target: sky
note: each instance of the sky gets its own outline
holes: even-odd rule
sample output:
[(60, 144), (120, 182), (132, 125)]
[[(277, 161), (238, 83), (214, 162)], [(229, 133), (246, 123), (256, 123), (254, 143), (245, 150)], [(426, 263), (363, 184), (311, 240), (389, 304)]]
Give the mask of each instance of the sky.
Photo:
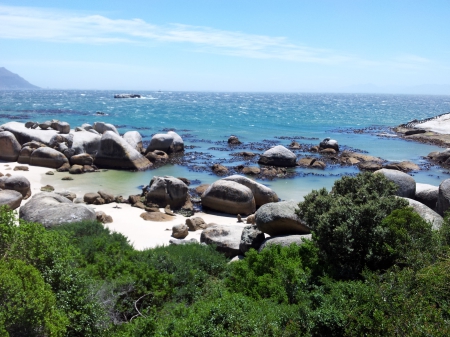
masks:
[(65, 89), (196, 91), (305, 92), (365, 92), (450, 94), (450, 1), (446, 0), (261, 0), (107, 0), (84, 0), (70, 1), (50, 0), (10, 1), (0, 0), (0, 65), (42, 88)]

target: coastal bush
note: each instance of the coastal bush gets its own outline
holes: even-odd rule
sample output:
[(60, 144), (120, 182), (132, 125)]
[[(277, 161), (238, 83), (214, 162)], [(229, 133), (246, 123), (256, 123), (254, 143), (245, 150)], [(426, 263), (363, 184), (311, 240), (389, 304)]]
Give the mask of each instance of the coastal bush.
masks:
[(229, 274), (225, 281), (228, 288), (234, 292), (239, 292), (256, 299), (270, 299), (277, 303), (284, 303), (289, 304), (302, 302), (313, 270), (317, 269), (317, 248), (313, 245), (311, 241), (306, 241), (303, 245), (299, 246), (294, 244), (288, 247), (282, 247), (278, 245), (272, 245), (263, 250), (259, 253), (253, 249), (247, 252), (245, 259), (232, 263), (229, 267)]
[(407, 206), (407, 202), (402, 199), (394, 197), (397, 186), (379, 174), (363, 173), (353, 177), (344, 177), (336, 181), (330, 193), (326, 189), (316, 190), (305, 196), (305, 200), (298, 205), (297, 214), (309, 224), (313, 232), (313, 240), (319, 248), (319, 256), (335, 277), (343, 279), (357, 279), (365, 267), (375, 270), (388, 268), (392, 263), (392, 253), (386, 250), (385, 243), (390, 235), (390, 231), (381, 221), (393, 211)]
[(0, 336), (42, 336), (46, 335), (57, 336), (63, 336), (66, 331), (66, 327), (68, 320), (64, 313), (56, 308), (56, 298), (49, 285), (45, 283), (43, 277), (36, 268), (20, 260), (8, 259), (9, 260), (0, 259), (0, 297), (1, 301), (0, 310)]
[[(56, 299), (56, 307), (64, 313), (68, 319), (66, 336), (73, 336), (81, 335), (86, 336), (100, 336), (108, 324), (105, 320), (103, 307), (96, 297), (95, 283), (82, 271), (78, 269), (79, 251), (70, 243), (66, 237), (55, 231), (46, 230), (41, 224), (32, 223), (21, 220), (17, 221), (13, 212), (3, 207), (0, 211), (0, 255), (4, 261), (20, 261), (37, 269), (41, 275), (45, 283), (49, 285)], [(34, 300), (30, 297), (29, 301)]]

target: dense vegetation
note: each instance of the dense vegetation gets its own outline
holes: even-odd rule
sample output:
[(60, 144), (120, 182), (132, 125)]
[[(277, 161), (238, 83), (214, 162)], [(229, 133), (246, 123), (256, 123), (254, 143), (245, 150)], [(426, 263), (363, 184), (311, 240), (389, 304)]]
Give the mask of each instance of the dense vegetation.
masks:
[(395, 187), (380, 175), (362, 174), (352, 178), (347, 177), (336, 182), (332, 191), (313, 191), (299, 206), (298, 213), (313, 227), (313, 239), (300, 246), (281, 247), (271, 246), (260, 253), (251, 249), (243, 260), (229, 264), (227, 259), (215, 251), (213, 247), (194, 244), (136, 251), (123, 235), (111, 232), (98, 223), (82, 223), (62, 225), (49, 231), (38, 224), (22, 222), (17, 226), (12, 212), (2, 209), (0, 215), (0, 336), (294, 336), (450, 336), (450, 217), (446, 218), (440, 230), (435, 231), (401, 200), (391, 196)]

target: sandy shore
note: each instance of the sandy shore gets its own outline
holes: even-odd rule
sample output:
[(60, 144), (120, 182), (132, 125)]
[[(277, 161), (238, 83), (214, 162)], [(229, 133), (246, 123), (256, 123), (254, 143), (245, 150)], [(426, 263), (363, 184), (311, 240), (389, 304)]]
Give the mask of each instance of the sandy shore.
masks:
[[(88, 205), (97, 211), (102, 211), (113, 218), (113, 222), (104, 225), (113, 231), (118, 232), (126, 236), (136, 249), (140, 250), (165, 245), (169, 245), (169, 240), (172, 239), (172, 226), (185, 223), (186, 218), (180, 215), (174, 216), (172, 221), (160, 222), (146, 221), (139, 216), (145, 211), (127, 204), (120, 204), (112, 203), (104, 205)], [(55, 170), (46, 168), (15, 163), (10, 163), (0, 162), (0, 172), (4, 174), (19, 175), (25, 176), (30, 182), (32, 195), (41, 192), (41, 187), (44, 186), (41, 181), (46, 172)], [(232, 225), (243, 227), (247, 224), (242, 223), (238, 223), (236, 217), (223, 214), (208, 214), (200, 212), (194, 215), (200, 217), (207, 223), (211, 223)], [(73, 186), (70, 190), (75, 190), (78, 197), (82, 197), (87, 192), (92, 192), (98, 190), (94, 187), (89, 191), (76, 190), (76, 180), (72, 180)], [(193, 239), (200, 241), (201, 230), (200, 231), (190, 232), (186, 239)], [(14, 166), (28, 166), (29, 171), (14, 171)], [(24, 200), (22, 206), (28, 201)], [(57, 179), (61, 179), (55, 177), (55, 184)], [(48, 175), (45, 180), (48, 182)]]

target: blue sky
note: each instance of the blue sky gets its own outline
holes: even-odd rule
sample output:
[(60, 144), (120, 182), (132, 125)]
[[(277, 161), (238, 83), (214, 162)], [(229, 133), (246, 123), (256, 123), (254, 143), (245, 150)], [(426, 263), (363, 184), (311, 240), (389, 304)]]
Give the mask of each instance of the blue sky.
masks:
[(321, 0), (272, 1), (260, 0), (216, 0), (76, 1), (0, 1), (0, 65), (20, 75), (32, 83), (45, 88), (68, 89), (155, 90), (305, 92), (382, 92), (450, 94), (450, 1), (428, 0), (405, 1)]

